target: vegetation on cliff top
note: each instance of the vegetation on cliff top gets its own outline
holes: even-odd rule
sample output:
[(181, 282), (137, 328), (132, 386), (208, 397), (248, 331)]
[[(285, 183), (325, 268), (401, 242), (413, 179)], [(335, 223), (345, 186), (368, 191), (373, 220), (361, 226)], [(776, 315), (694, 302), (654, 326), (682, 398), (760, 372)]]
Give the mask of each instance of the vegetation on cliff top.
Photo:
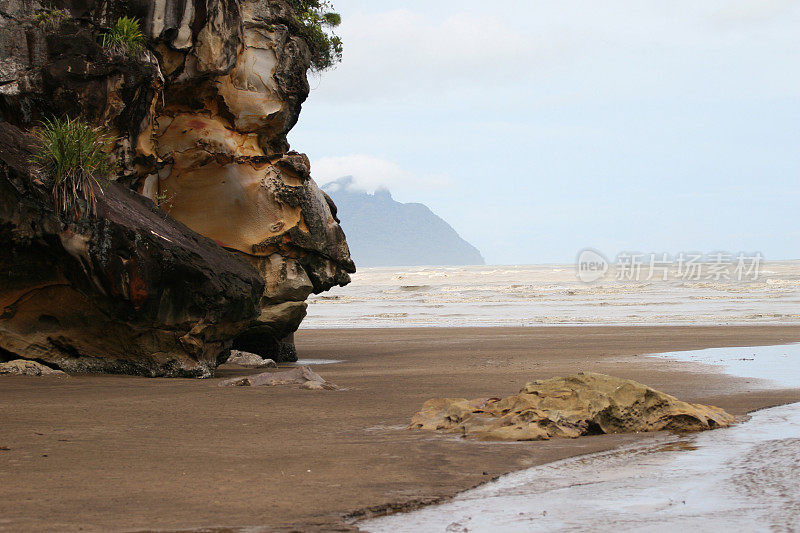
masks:
[(103, 149), (112, 140), (100, 130), (79, 119), (55, 118), (51, 120), (44, 120), (41, 127), (34, 132), (41, 145), (39, 152), (33, 156), (33, 162), (41, 166), (53, 180), (52, 192), (56, 214), (67, 214), (72, 207), (79, 213), (77, 200), (81, 198), (86, 202), (87, 212), (94, 214), (96, 210), (96, 196), (95, 187), (99, 188), (98, 177), (106, 177), (113, 168), (108, 155)]
[(314, 70), (321, 71), (332, 67), (342, 59), (343, 44), (340, 38), (332, 30), (341, 24), (341, 16), (333, 11), (333, 4), (327, 0), (289, 0), (290, 5), (294, 8), (301, 33), (308, 45), (311, 52), (311, 65)]

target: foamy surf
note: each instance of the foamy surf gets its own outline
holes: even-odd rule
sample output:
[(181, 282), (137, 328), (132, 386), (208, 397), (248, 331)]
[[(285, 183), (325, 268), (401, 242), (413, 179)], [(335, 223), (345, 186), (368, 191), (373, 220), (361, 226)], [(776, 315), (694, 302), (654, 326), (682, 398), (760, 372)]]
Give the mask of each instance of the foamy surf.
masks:
[(395, 327), (541, 326), (546, 325), (671, 325), (800, 324), (800, 261), (768, 262), (764, 276), (754, 281), (723, 280), (688, 282), (681, 279), (632, 281), (617, 280), (613, 277), (589, 284), (580, 282), (573, 267), (564, 265), (383, 268), (367, 268), (355, 273), (352, 284), (309, 299), (308, 315), (301, 328)]

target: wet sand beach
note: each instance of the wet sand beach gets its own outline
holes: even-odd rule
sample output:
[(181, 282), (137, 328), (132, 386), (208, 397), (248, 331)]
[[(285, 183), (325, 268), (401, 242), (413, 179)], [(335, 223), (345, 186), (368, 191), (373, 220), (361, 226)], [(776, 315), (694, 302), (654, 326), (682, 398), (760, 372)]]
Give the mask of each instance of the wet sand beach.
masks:
[(526, 381), (588, 370), (634, 379), (688, 401), (714, 404), (740, 415), (761, 408), (800, 401), (800, 390), (777, 390), (758, 380), (728, 376), (713, 367), (646, 357), (641, 354), (719, 347), (782, 344), (800, 341), (800, 328), (794, 326), (672, 327), (584, 327), (301, 330), (296, 338), (301, 358), (342, 360), (338, 363), (313, 367), (325, 378), (348, 390), (312, 391), (291, 387), (219, 388), (218, 379), (243, 374), (245, 370), (223, 367), (214, 380), (151, 379), (122, 376), (73, 376), (67, 379), (14, 377), (0, 378), (0, 531), (198, 530), (246, 528), (300, 530), (352, 528), (351, 518), (442, 500), (505, 473), (566, 458), (663, 437), (658, 435), (619, 435), (525, 443), (482, 443), (402, 429), (428, 398), (502, 396), (517, 392)]

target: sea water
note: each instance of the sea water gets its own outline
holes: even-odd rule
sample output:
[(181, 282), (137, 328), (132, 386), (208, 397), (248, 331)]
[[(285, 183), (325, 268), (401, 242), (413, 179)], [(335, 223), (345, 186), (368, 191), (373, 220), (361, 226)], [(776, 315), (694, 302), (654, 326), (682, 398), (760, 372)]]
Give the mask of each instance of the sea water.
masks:
[[(513, 473), (459, 495), (450, 502), (409, 513), (383, 517), (358, 523), (361, 529), (372, 532), (418, 532), (639, 531), (776, 531), (800, 531), (800, 403), (756, 411), (748, 421), (732, 427), (685, 436), (666, 436), (657, 443), (636, 444), (610, 451), (568, 459)], [(800, 387), (800, 344), (779, 346), (726, 348), (659, 354), (655, 356), (723, 367), (728, 373), (765, 379), (780, 387)]]
[(353, 277), (350, 284), (310, 298), (308, 312), (301, 328), (386, 327), (518, 326), (558, 325), (769, 324), (800, 324), (800, 261), (763, 263), (756, 280), (720, 279), (687, 280), (671, 276), (667, 281), (641, 276), (640, 281), (618, 280), (612, 271), (606, 278), (592, 283), (580, 282), (574, 265), (361, 268)]

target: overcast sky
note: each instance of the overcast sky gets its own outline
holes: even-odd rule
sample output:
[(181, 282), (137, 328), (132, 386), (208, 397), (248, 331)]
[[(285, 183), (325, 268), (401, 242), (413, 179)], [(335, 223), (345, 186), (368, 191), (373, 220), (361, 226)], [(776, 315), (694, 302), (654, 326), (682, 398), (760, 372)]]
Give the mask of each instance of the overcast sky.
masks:
[(293, 148), (310, 155), (313, 175), (320, 184), (350, 174), (364, 190), (386, 186), (399, 201), (425, 203), (482, 251), (489, 263), (512, 264), (573, 261), (581, 248), (594, 247), (612, 257), (621, 251), (662, 252), (761, 251), (767, 259), (800, 258), (800, 0), (584, 0), (434, 1), (334, 0), (344, 20), (338, 32), (345, 44), (343, 64), (311, 79), (312, 93), (290, 138)]

